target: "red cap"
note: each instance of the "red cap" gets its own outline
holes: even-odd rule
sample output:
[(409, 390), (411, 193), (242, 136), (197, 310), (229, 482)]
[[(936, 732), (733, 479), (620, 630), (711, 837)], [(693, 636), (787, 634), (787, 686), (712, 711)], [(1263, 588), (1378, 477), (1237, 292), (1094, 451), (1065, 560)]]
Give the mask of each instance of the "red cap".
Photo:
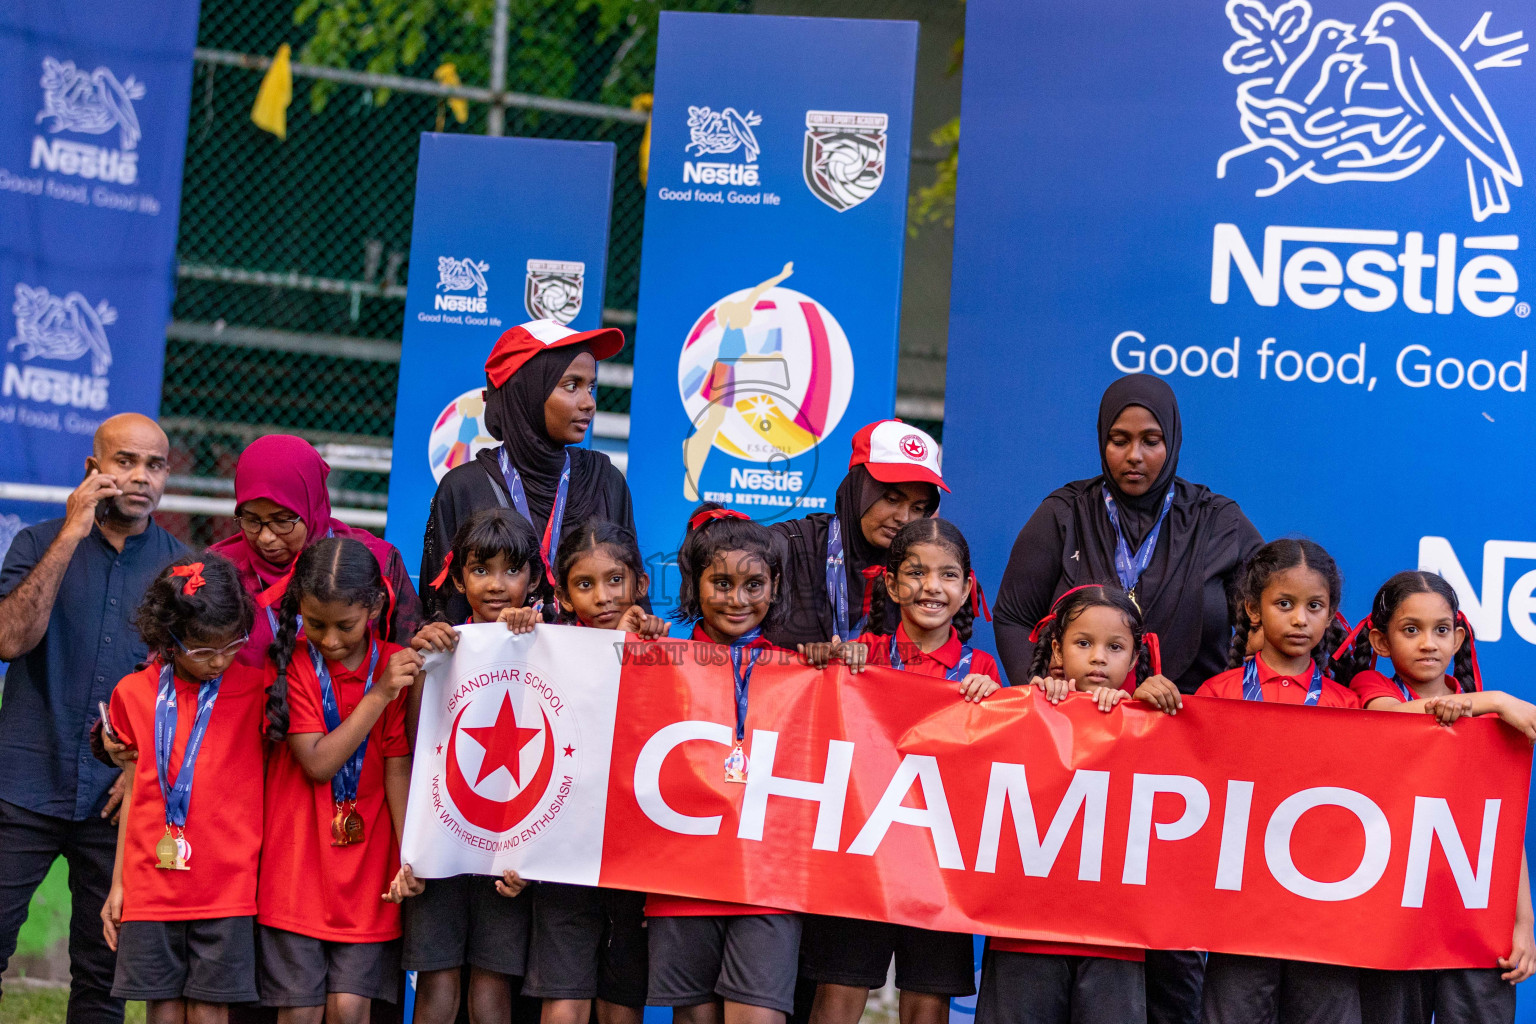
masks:
[(949, 492), (940, 474), (939, 446), (930, 435), (918, 428), (905, 424), (899, 418), (871, 423), (855, 434), (849, 468), (863, 464), (873, 478), (883, 483), (927, 482)]
[(533, 321), (509, 328), (500, 336), (486, 362), (486, 373), (492, 387), (500, 387), (525, 363), (536, 354), (547, 349), (586, 343), (591, 346), (595, 359), (604, 360), (618, 353), (624, 345), (624, 336), (618, 328), (604, 328), (583, 332), (574, 331), (553, 320), (545, 319)]

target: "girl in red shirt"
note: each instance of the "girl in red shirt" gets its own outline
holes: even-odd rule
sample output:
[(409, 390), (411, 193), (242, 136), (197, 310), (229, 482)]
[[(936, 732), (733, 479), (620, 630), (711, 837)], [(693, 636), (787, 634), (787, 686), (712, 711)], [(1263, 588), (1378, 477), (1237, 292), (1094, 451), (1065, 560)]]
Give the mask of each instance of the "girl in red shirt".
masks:
[[(645, 905), (649, 937), (648, 1004), (673, 1008), (674, 1024), (782, 1024), (793, 1010), (801, 927), (799, 917), (779, 910), (652, 894)], [(761, 658), (788, 655), (761, 638), (765, 627), (774, 627), (780, 610), (784, 551), (775, 536), (740, 512), (706, 502), (690, 517), (688, 533), (677, 555), (680, 580), (675, 620), (694, 624), (693, 640), (714, 644), (728, 652), (736, 684), (736, 744), (722, 766), (727, 782), (744, 782), (748, 768), (743, 747), (753, 668)]]
[[(1234, 603), (1237, 621), (1228, 661), (1233, 667), (1202, 684), (1198, 696), (1340, 708), (1360, 708), (1356, 694), (1324, 674), (1331, 653), (1338, 649), (1346, 633), (1336, 620), (1343, 580), (1332, 556), (1310, 540), (1282, 539), (1261, 547), (1239, 572)], [(1205, 1024), (1271, 1024), (1281, 1019), (1359, 1021), (1358, 969), (1352, 967), (1212, 952), (1208, 958), (1203, 997)], [(1262, 635), (1257, 654), (1248, 654), (1250, 635), (1256, 631)]]
[[(543, 882), (533, 889), (532, 940), (522, 995), (543, 999), (542, 1024), (589, 1024), (594, 1000), (599, 1024), (640, 1024), (646, 1002), (648, 962), (643, 893)], [(554, 563), (556, 593), (562, 621), (585, 627), (621, 630), (651, 641), (667, 634), (666, 622), (646, 612), (641, 603), (650, 585), (634, 535), (627, 528), (594, 517), (563, 536)]]
[(211, 553), (200, 560), (184, 558), (165, 569), (148, 588), (134, 623), (153, 655), (145, 668), (124, 678), (113, 691), (104, 738), (128, 779), (110, 893), (102, 912), (106, 941), (117, 953), (113, 996), (146, 1002), (150, 1024), (190, 1021), (206, 1024), (227, 1020), (227, 1005), (256, 999), (254, 924), (258, 858), (262, 843), (262, 720), (265, 674), (235, 661), (252, 628), (254, 609), (231, 562)]
[[(508, 1020), (517, 986), (512, 981), (526, 974), (532, 894), (522, 895), (527, 883), (509, 869), (499, 879), (466, 874), (445, 878), (417, 879), (409, 864), (402, 864), (384, 899), (402, 905), (403, 946), (402, 967), (417, 972), (415, 1014), (416, 1024), (450, 1024), (458, 1015), (462, 966), (469, 965), (468, 1014), (472, 1024)], [(438, 609), (448, 608), (452, 591), (464, 596), (472, 613), (465, 625), (502, 622), (514, 633), (530, 633), (540, 618), (540, 606), (534, 600), (543, 581), (538, 534), (524, 516), (503, 507), (477, 511), (458, 528), (439, 575), (430, 583)], [(418, 652), (455, 650), (460, 634), (447, 621), (424, 624), (411, 643)], [(407, 732), (414, 748), (425, 677), (420, 672), (413, 681), (407, 703)]]
[(374, 998), (394, 1002), (399, 992), (398, 908), (380, 898), (394, 876), (411, 766), (401, 696), (422, 664), (421, 654), (378, 639), (376, 621), (386, 605), (386, 592), (376, 559), (363, 544), (348, 538), (326, 538), (300, 554), (283, 600), (271, 658), (276, 672), (267, 700), (268, 737), (273, 741), (266, 779), (265, 826), (258, 896), (261, 953), (260, 994), (264, 1005), (279, 1007), (278, 1024), (364, 1024)]
[[(1368, 710), (1433, 714), (1447, 726), (1463, 715), (1495, 714), (1536, 741), (1536, 706), (1501, 692), (1483, 690), (1470, 621), (1461, 613), (1455, 590), (1439, 575), (1423, 571), (1405, 571), (1392, 576), (1376, 593), (1370, 614), (1356, 627), (1340, 653), (1335, 676), (1353, 689)], [(1361, 1011), (1365, 1020), (1405, 1024), (1430, 1020), (1513, 1022), (1515, 1015), (1515, 985), (1536, 973), (1536, 940), (1528, 874), (1523, 854), (1511, 953), (1498, 959), (1498, 967), (1407, 971), (1362, 970), (1360, 980)], [(1374, 669), (1378, 655), (1391, 662), (1391, 678)]]
[[(990, 655), (969, 646), (974, 617), (985, 609), (972, 568), (968, 545), (958, 528), (946, 520), (931, 518), (908, 522), (895, 535), (888, 550), (885, 574), (877, 580), (872, 599), (870, 622), (888, 622), (886, 608), (893, 604), (900, 614), (893, 635), (862, 634), (856, 642), (799, 644), (800, 655), (809, 663), (822, 668), (832, 656), (842, 659), (854, 673), (870, 663), (936, 679), (932, 684), (913, 679), (912, 685), (941, 685), (939, 679), (947, 680), (966, 701), (978, 701), (1000, 688), (998, 668)], [(973, 940), (970, 935), (860, 920), (817, 916), (806, 919), (802, 975), (818, 984), (810, 1024), (858, 1024), (871, 990), (883, 985), (894, 956), (902, 1024), (941, 1024), (948, 1019), (950, 998), (974, 995)]]

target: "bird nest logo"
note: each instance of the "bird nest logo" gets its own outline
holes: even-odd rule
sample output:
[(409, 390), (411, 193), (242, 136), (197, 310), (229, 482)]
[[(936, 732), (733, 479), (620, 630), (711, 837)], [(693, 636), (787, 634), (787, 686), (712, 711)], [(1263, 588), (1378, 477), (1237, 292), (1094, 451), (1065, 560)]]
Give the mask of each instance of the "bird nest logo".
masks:
[(760, 182), (758, 162), (761, 147), (753, 129), (762, 123), (761, 116), (750, 110), (744, 115), (731, 105), (717, 111), (707, 106), (689, 106), (688, 113), (689, 142), (685, 146), (685, 153), (694, 156), (710, 156), (739, 155), (741, 163), (718, 161), (694, 160), (685, 161), (683, 177), (685, 183), (757, 186)]
[(485, 261), (477, 261), (470, 257), (458, 258), (439, 256), (438, 261), (439, 280), (435, 290), (446, 293), (474, 291), (474, 295), (438, 294), (434, 296), (434, 309), (457, 312), (486, 313), (488, 284), (485, 275), (491, 268)]
[(63, 132), (101, 136), (117, 129), (119, 148), (115, 149), (63, 139), (34, 136), (30, 167), (129, 185), (137, 181), (137, 145), (143, 135), (133, 102), (145, 97), (146, 88), (131, 75), (121, 81), (107, 66), (87, 72), (70, 60), (60, 61), (50, 56), (43, 58), (40, 84), (43, 90), (43, 107), (34, 120), (54, 136)]
[(1222, 56), (1225, 70), (1244, 79), (1237, 87), (1239, 125), (1248, 142), (1221, 154), (1216, 177), (1225, 178), (1229, 162), (1251, 153), (1261, 153), (1276, 173), (1275, 182), (1254, 192), (1261, 197), (1276, 194), (1301, 177), (1320, 184), (1354, 181), (1398, 181), (1414, 174), (1446, 147), (1463, 153), (1472, 213), (1477, 222), (1511, 209), (1507, 188), (1522, 186), (1522, 173), (1499, 118), (1481, 85), (1478, 74), (1522, 65), (1523, 30), (1491, 37), (1489, 11), (1472, 27), (1458, 47), (1450, 44), (1410, 5), (1396, 1), (1378, 6), (1362, 26), (1332, 18), (1315, 21), (1309, 0), (1292, 0), (1271, 11), (1259, 0), (1228, 0), (1225, 11), (1237, 38)]
[(874, 195), (883, 180), (886, 167), (886, 141), (888, 118), (887, 114), (825, 111), (807, 111), (803, 171), (805, 183), (812, 194), (838, 212), (844, 212)]
[(538, 838), (554, 824), (569, 798), (577, 778), (581, 745), (577, 724), (564, 698), (542, 669), (521, 661), (482, 667), (455, 682), (446, 708), (452, 724), (445, 739), (431, 750), (433, 816), (454, 837), (478, 849), (508, 850)]
[(484, 422), (485, 405), (482, 390), (477, 388), (465, 392), (446, 405), (435, 420), (428, 439), (428, 451), (429, 463), (435, 482), (440, 482), (449, 471), (472, 460), (479, 450), (495, 447), (498, 442), (490, 436)]
[(35, 359), (73, 361), (90, 356), (90, 375), (6, 362), (0, 393), (36, 402), (99, 411), (107, 406), (112, 352), (104, 329), (116, 321), (118, 312), (104, 300), (92, 305), (79, 291), (56, 297), (45, 287), (32, 287), (20, 282), (14, 288), (14, 334), (5, 347), (25, 364)]
[(525, 309), (532, 320), (553, 320), (563, 326), (571, 323), (581, 311), (583, 296), (584, 262), (529, 259), (526, 266)]
[(845, 332), (829, 309), (809, 296), (780, 286), (793, 272), (793, 263), (787, 263), (781, 273), (750, 288), (733, 292), (708, 307), (689, 330), (680, 354), (678, 373), (680, 396), (694, 429), (684, 446), (684, 497), (693, 502), (699, 498), (698, 483), (711, 450), (754, 463), (783, 463), (815, 448), (838, 424), (851, 398), (855, 365)]

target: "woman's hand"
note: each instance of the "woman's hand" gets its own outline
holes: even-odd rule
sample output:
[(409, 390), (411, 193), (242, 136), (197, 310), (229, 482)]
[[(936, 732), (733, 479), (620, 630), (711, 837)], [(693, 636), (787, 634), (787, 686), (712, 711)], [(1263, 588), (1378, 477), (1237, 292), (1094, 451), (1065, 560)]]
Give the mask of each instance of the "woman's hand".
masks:
[(981, 673), (969, 673), (959, 684), (959, 692), (963, 701), (978, 702), (1001, 688), (999, 683), (991, 677)]
[(514, 634), (524, 634), (532, 632), (536, 624), (542, 622), (542, 601), (536, 605), (505, 609), (499, 615), (497, 621), (506, 624), (508, 630)]
[(1536, 971), (1536, 939), (1534, 939), (1531, 921), (1522, 921), (1517, 918), (1513, 934), (1512, 949), (1508, 957), (1498, 958), (1498, 965), (1506, 971), (1501, 976), (1503, 980), (1512, 984), (1516, 984), (1530, 978)]
[(1449, 726), (1461, 717), (1470, 714), (1472, 709), (1471, 701), (1460, 695), (1447, 695), (1430, 698), (1426, 701), (1424, 707), (1425, 712), (1434, 716), (1442, 726)]
[(103, 925), (103, 932), (106, 943), (113, 952), (117, 951), (123, 904), (123, 886), (119, 881), (111, 886), (107, 898), (100, 912)]
[(1031, 680), (1031, 685), (1038, 687), (1044, 691), (1050, 703), (1059, 704), (1067, 695), (1075, 690), (1075, 685), (1072, 681), (1052, 676), (1043, 677), (1037, 676)]
[(1122, 700), (1129, 696), (1123, 690), (1107, 687), (1092, 686), (1083, 691), (1091, 696), (1101, 711), (1108, 712)]
[(452, 626), (445, 622), (430, 622), (420, 628), (411, 641), (410, 645), (412, 649), (422, 652), (450, 652), (455, 650), (460, 635)]
[(392, 655), (386, 665), (386, 669), (374, 688), (381, 693), (381, 697), (387, 702), (391, 702), (410, 687), (422, 670), (424, 658), (419, 651), (409, 648), (404, 648)]
[(402, 864), (396, 876), (391, 882), (389, 890), (380, 897), (386, 902), (398, 904), (407, 898), (419, 895), (425, 890), (425, 881), (416, 878), (408, 864)]
[(504, 869), (501, 877), (495, 881), (495, 887), (498, 894), (509, 898), (516, 897), (530, 884), (514, 871), (510, 869)]
[(619, 630), (636, 634), (643, 640), (649, 641), (659, 639), (669, 633), (666, 621), (657, 616), (646, 613), (640, 605), (636, 604), (627, 609), (616, 626)]
[(1132, 695), (1134, 699), (1154, 704), (1163, 712), (1172, 715), (1176, 714), (1182, 707), (1182, 694), (1171, 680), (1160, 674), (1151, 677), (1140, 684)]

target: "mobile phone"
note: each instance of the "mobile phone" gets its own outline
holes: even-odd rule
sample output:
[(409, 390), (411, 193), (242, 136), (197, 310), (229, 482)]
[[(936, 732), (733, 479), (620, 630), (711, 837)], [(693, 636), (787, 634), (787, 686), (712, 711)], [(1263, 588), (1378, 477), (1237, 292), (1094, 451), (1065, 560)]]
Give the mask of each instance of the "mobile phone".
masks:
[(103, 732), (112, 738), (114, 742), (121, 742), (111, 725), (110, 718), (107, 705), (103, 701), (98, 701), (98, 708), (100, 713)]

